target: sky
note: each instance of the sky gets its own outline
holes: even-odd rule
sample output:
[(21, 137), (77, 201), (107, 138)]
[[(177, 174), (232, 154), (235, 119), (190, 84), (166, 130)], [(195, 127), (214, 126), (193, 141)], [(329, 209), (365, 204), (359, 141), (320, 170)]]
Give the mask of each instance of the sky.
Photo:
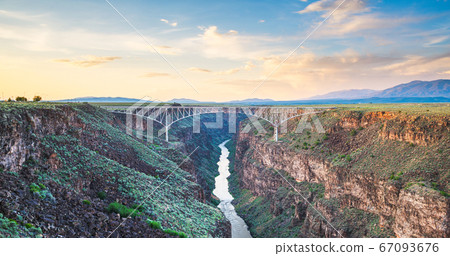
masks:
[(258, 0), (199, 1), (183, 0), (158, 1), (148, 0), (39, 0), (0, 0), (0, 90), (2, 99), (19, 96), (31, 98), (35, 95), (51, 100), (90, 96), (102, 96), (138, 98), (149, 97), (156, 100), (169, 100), (175, 98), (186, 98), (207, 101), (223, 101), (253, 98), (269, 98), (277, 100), (297, 100), (333, 91), (351, 89), (368, 89), (379, 90), (415, 80), (450, 79), (450, 1), (442, 0), (390, 0)]

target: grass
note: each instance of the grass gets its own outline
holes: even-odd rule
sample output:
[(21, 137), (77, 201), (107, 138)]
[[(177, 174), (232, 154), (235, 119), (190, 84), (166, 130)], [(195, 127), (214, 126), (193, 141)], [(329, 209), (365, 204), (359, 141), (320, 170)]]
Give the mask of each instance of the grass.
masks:
[(138, 216), (138, 212), (131, 208), (128, 208), (128, 207), (117, 202), (112, 202), (114, 203), (110, 203), (106, 209), (107, 212), (112, 213), (117, 213), (123, 218), (134, 217)]
[(183, 232), (178, 232), (171, 229), (165, 229), (164, 232), (165, 233), (170, 235), (173, 236), (181, 238), (187, 238), (187, 235)]
[(158, 229), (161, 230), (162, 228), (160, 222), (151, 220), (147, 220), (147, 223), (150, 227), (154, 229)]

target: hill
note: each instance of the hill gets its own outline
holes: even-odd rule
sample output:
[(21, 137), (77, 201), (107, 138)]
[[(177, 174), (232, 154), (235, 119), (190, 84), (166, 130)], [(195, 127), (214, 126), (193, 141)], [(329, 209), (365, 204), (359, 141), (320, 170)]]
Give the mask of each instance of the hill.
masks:
[(397, 86), (387, 89), (377, 93), (373, 94), (372, 97), (388, 98), (397, 97), (445, 97), (450, 98), (450, 80), (436, 80), (434, 81), (413, 81), (409, 83), (397, 85)]
[(336, 91), (321, 95), (319, 95), (308, 98), (309, 100), (316, 99), (360, 99), (370, 97), (370, 95), (374, 94), (379, 91), (367, 89), (351, 89), (349, 90), (344, 90)]
[[(321, 95), (314, 96), (307, 99), (308, 100), (337, 99), (347, 100), (356, 99), (381, 98), (385, 99), (392, 98), (440, 98), (438, 97), (450, 98), (450, 80), (440, 79), (442, 80), (426, 81), (418, 81), (418, 80), (403, 84), (398, 85), (384, 90), (379, 91), (367, 89), (356, 89), (336, 91)], [(433, 100), (429, 102), (435, 102)]]
[(132, 98), (118, 97), (77, 97), (79, 98), (68, 99), (58, 100), (55, 102), (89, 102), (87, 103), (100, 102), (119, 103), (137, 102), (139, 99)]

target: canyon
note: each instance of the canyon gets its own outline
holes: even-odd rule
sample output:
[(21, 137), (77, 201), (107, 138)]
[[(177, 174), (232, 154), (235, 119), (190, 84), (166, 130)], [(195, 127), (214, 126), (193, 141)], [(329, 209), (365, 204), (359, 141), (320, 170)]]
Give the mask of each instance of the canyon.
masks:
[[(449, 104), (341, 106), (315, 115), (324, 129), (322, 133), (314, 120), (298, 118), (288, 122), (286, 132), (279, 133), (279, 142), (273, 141), (273, 129), (269, 124), (262, 122), (267, 133), (259, 133), (253, 128), (246, 134), (243, 129), (249, 122), (243, 115), (238, 118), (239, 130), (237, 134), (229, 134), (226, 114), (223, 129), (208, 129), (202, 124), (200, 133), (193, 133), (192, 119), (186, 118), (171, 127), (170, 144), (157, 138), (152, 143), (126, 134), (125, 115), (113, 114), (90, 104), (6, 103), (0, 105), (1, 150), (0, 155), (0, 237), (231, 237), (231, 225), (219, 208), (220, 199), (214, 195), (215, 179), (219, 174), (217, 163), (222, 153), (218, 145), (227, 140), (230, 161), (228, 182), (236, 212), (247, 224), (252, 237), (449, 237), (449, 157)], [(202, 121), (214, 121), (216, 115), (204, 115)], [(312, 124), (298, 131), (298, 124), (303, 122)]]

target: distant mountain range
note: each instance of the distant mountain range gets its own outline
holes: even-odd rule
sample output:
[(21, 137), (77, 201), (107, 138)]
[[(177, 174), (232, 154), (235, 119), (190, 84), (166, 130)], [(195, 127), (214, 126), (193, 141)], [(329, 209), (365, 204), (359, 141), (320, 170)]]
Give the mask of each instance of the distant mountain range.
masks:
[[(306, 104), (328, 104), (367, 103), (397, 103), (406, 102), (410, 103), (417, 102), (450, 102), (450, 80), (441, 79), (433, 81), (413, 81), (409, 83), (401, 84), (384, 90), (356, 89), (336, 91), (300, 100), (284, 101), (275, 101), (271, 99), (263, 99), (253, 98), (242, 100), (237, 100), (219, 103), (233, 104), (264, 105)], [(59, 100), (59, 102), (91, 102), (128, 103), (140, 101), (139, 99), (119, 97), (82, 97), (73, 99)], [(166, 101), (170, 103), (190, 104), (203, 103), (217, 103), (219, 102), (207, 102), (184, 98), (176, 98)]]
[(434, 81), (413, 81), (409, 83), (397, 85), (397, 86), (381, 91), (371, 96), (374, 97), (386, 98), (397, 97), (445, 97), (450, 98), (450, 80), (436, 80)]
[(437, 80), (433, 81), (413, 81), (409, 83), (402, 84), (383, 90), (379, 91), (366, 89), (357, 89), (337, 91), (332, 92), (322, 95), (320, 95), (308, 98), (308, 100), (319, 99), (354, 99), (377, 98), (391, 98), (406, 97), (410, 98), (419, 97), (443, 97), (450, 98), (450, 80)]
[(322, 99), (359, 99), (366, 98), (369, 96), (368, 95), (377, 93), (379, 91), (367, 89), (351, 89), (349, 90), (344, 90), (336, 91), (321, 95), (314, 96), (306, 99), (309, 99), (307, 100)]
[(100, 103), (104, 102), (113, 103), (124, 103), (135, 102), (139, 101), (139, 99), (120, 97), (79, 97), (78, 98), (59, 100), (56, 101), (58, 102), (79, 102)]

